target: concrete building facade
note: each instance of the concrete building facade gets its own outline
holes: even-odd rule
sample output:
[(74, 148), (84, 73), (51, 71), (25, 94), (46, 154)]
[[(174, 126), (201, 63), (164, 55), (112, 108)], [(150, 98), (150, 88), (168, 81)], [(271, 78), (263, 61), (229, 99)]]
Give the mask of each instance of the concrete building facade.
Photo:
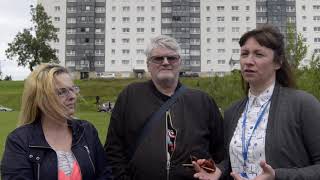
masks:
[(257, 27), (259, 27), (267, 23), (268, 24), (272, 24), (278, 27), (283, 34), (286, 34), (286, 32), (288, 24), (291, 24), (295, 29), (296, 25), (296, 0), (256, 0), (256, 9)]
[(213, 1), (209, 0), (203, 0), (201, 7), (201, 54), (202, 58), (201, 63), (201, 72), (205, 75), (217, 75), (221, 76), (229, 72), (234, 69), (239, 69), (239, 60), (240, 48), (238, 42), (241, 34), (256, 27), (255, 5), (255, 1), (242, 0), (230, 1), (217, 0)]
[(157, 0), (106, 0), (106, 12), (108, 12), (106, 18), (106, 40), (105, 44), (106, 48), (105, 55), (106, 53), (105, 63), (106, 61), (105, 72), (110, 73), (116, 73), (117, 75), (122, 77), (137, 76), (143, 75), (147, 70), (145, 55), (144, 56), (145, 47), (151, 37), (161, 34), (161, 2)]
[(186, 71), (201, 72), (201, 37), (200, 4), (200, 0), (166, 0), (161, 2), (161, 23), (162, 33), (174, 37), (178, 41), (181, 46), (181, 50), (183, 69), (182, 71)]
[(313, 52), (320, 54), (320, 0), (185, 0), (53, 0), (39, 0), (38, 2), (43, 4), (48, 14), (52, 17), (54, 25), (59, 29), (58, 36), (60, 41), (52, 42), (52, 46), (58, 50), (57, 54), (62, 65), (66, 66), (79, 78), (94, 77), (112, 73), (117, 77), (128, 77), (144, 75), (147, 71), (146, 59), (144, 53), (146, 45), (152, 37), (162, 34), (168, 35), (177, 39), (181, 46), (182, 63), (184, 72), (196, 72), (204, 76), (223, 75), (235, 69), (239, 69), (239, 62), (240, 48), (238, 44), (239, 37), (247, 31), (267, 23), (275, 25), (285, 34), (289, 23), (296, 28), (297, 32), (303, 34), (304, 40), (309, 46), (307, 58), (303, 61), (307, 65)]
[(304, 38), (304, 42), (308, 45), (308, 50), (306, 58), (302, 61), (303, 66), (304, 65), (308, 65), (309, 64), (313, 54), (320, 56), (320, 0), (299, 0), (296, 4), (296, 16), (297, 32), (302, 34)]
[(50, 43), (52, 47), (53, 48), (57, 50), (56, 54), (59, 60), (61, 65), (65, 65), (65, 56), (66, 50), (65, 52), (66, 28), (66, 5), (67, 5), (65, 1), (53, 0), (55, 1), (42, 0), (38, 0), (38, 3), (41, 3), (44, 7), (46, 12), (51, 18), (53, 25), (57, 28), (58, 32), (57, 31), (58, 41), (52, 42)]

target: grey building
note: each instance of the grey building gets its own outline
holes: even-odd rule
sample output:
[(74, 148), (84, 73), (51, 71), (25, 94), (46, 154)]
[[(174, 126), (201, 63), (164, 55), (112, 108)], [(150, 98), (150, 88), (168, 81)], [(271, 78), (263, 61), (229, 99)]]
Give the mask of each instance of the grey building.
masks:
[[(200, 0), (171, 0), (170, 2), (166, 1), (162, 1), (161, 5), (162, 9), (161, 13), (162, 21), (161, 28), (166, 31), (161, 33), (174, 37), (178, 41), (181, 46), (181, 51), (183, 62), (182, 61), (183, 66), (182, 71), (187, 71), (200, 72), (201, 68), (201, 62), (200, 47), (201, 49), (200, 40)], [(193, 42), (200, 42), (198, 43), (191, 43)]]
[(281, 32), (282, 32), (285, 36), (287, 31), (288, 25), (289, 24), (294, 28), (296, 28), (296, 4), (295, 0), (257, 0), (256, 3), (256, 7), (257, 27), (259, 27), (265, 24), (270, 24), (274, 25), (279, 28)]
[(144, 53), (144, 49), (150, 38), (162, 34), (174, 37), (180, 43), (183, 67), (182, 71), (198, 72), (201, 76), (224, 75), (235, 69), (239, 69), (240, 48), (238, 42), (241, 35), (247, 31), (266, 24), (274, 24), (285, 36), (289, 23), (298, 33), (302, 33), (304, 40), (309, 47), (305, 65), (313, 52), (320, 55), (320, 39), (319, 35), (320, 9), (319, 0), (308, 1), (304, 0), (67, 0), (63, 1), (37, 0), (43, 4), (48, 14), (53, 17), (53, 23), (60, 30), (58, 34), (59, 42), (52, 42), (52, 46), (56, 49), (60, 62), (73, 72), (77, 78), (97, 77), (111, 73), (117, 77), (130, 77), (147, 72), (147, 65)]
[(106, 25), (105, 22), (105, 8), (106, 4), (105, 2), (85, 0), (77, 1), (68, 1), (66, 7), (67, 11), (66, 12), (66, 55), (65, 60), (66, 64), (73, 64), (74, 66), (69, 67), (70, 71), (75, 72), (73, 71), (79, 72), (80, 78), (88, 78), (90, 72), (98, 73), (101, 72), (101, 73), (105, 71), (104, 60), (105, 62), (105, 55), (104, 57), (105, 47), (104, 43), (105, 37), (104, 30)]

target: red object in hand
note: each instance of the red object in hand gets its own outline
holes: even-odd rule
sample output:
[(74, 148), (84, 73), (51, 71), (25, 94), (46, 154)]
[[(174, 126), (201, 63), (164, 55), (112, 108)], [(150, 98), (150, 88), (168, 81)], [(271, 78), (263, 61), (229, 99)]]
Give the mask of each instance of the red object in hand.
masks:
[(214, 161), (211, 159), (207, 160), (207, 158), (204, 163), (202, 164), (204, 165), (199, 166), (208, 172), (211, 173), (216, 171), (216, 167)]
[[(211, 159), (205, 159), (205, 161), (201, 164), (199, 164), (200, 167), (209, 173), (212, 173), (216, 171), (216, 169), (215, 162)], [(193, 161), (197, 162), (198, 158), (194, 156), (190, 156), (191, 160), (192, 161)]]

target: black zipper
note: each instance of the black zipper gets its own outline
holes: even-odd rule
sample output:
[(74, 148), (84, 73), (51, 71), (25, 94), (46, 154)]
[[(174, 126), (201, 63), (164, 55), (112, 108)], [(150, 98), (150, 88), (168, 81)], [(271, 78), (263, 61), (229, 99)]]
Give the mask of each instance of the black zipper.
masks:
[(37, 163), (37, 179), (40, 180), (40, 163)]
[[(37, 162), (37, 180), (40, 180), (40, 169), (41, 165), (40, 162)], [(36, 148), (49, 149), (54, 150), (50, 147), (44, 146), (37, 146), (29, 145), (29, 148)]]
[(85, 145), (84, 147), (86, 150), (88, 154), (89, 159), (93, 169), (95, 175), (95, 167), (90, 155), (90, 151), (88, 147), (88, 146)]

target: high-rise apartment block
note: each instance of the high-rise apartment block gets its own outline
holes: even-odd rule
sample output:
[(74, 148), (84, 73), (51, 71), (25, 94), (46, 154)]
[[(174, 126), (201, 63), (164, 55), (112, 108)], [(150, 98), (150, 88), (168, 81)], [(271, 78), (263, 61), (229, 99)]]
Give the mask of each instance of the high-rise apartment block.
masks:
[(309, 64), (311, 58), (313, 54), (318, 55), (320, 55), (320, 0), (300, 0), (296, 2), (296, 16), (297, 32), (301, 33), (302, 34), (304, 38), (303, 40), (308, 46), (307, 58), (302, 62), (305, 65)]
[(222, 75), (234, 69), (239, 69), (239, 60), (240, 48), (238, 42), (241, 34), (256, 27), (255, 6), (255, 1), (243, 0), (234, 0), (230, 1), (224, 0), (203, 0), (201, 3), (201, 72), (205, 75)]
[(144, 53), (145, 47), (151, 37), (161, 34), (161, 2), (158, 0), (106, 0), (106, 25), (105, 32), (106, 40), (105, 45), (106, 49), (105, 68), (105, 72), (112, 72), (122, 76), (122, 77), (126, 77), (143, 74), (146, 72), (146, 59)]
[(178, 41), (181, 46), (181, 51), (183, 67), (183, 71), (192, 71), (201, 72), (201, 20), (200, 12), (201, 10), (200, 1), (193, 0), (191, 1), (174, 1), (166, 0), (161, 2), (161, 33), (167, 35), (174, 37)]
[(177, 39), (181, 46), (182, 63), (184, 72), (197, 72), (204, 76), (223, 75), (235, 69), (239, 69), (239, 60), (240, 48), (238, 42), (241, 35), (247, 31), (267, 23), (275, 25), (285, 34), (289, 24), (296, 29), (298, 33), (302, 33), (304, 40), (309, 46), (307, 58), (302, 62), (308, 64), (310, 58), (313, 53), (320, 54), (320, 0), (37, 0), (44, 6), (46, 11), (52, 18), (54, 24), (58, 29), (59, 41), (52, 42), (52, 46), (56, 49), (61, 64), (69, 68), (79, 78), (95, 77), (108, 73), (113, 73), (120, 77), (140, 76), (147, 72), (146, 58), (144, 52), (146, 45), (152, 37), (162, 34), (168, 35)]

